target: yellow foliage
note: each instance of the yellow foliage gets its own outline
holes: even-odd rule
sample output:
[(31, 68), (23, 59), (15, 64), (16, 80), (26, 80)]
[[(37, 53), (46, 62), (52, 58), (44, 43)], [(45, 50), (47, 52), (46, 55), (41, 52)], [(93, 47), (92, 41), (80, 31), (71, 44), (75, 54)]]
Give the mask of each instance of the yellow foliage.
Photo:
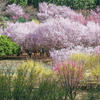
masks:
[(85, 63), (86, 68), (91, 69), (96, 67), (97, 65), (98, 67), (99, 61), (100, 60), (98, 55), (96, 54), (94, 55), (90, 55), (88, 61), (87, 59), (86, 65)]
[(90, 76), (94, 78), (95, 80), (93, 81), (99, 82), (100, 76), (100, 62), (99, 64), (100, 60), (100, 58), (97, 54), (91, 55), (93, 54), (78, 53), (76, 54), (71, 55), (70, 59), (72, 60), (76, 60), (74, 61), (81, 63), (79, 62), (83, 63), (83, 64), (87, 70), (90, 70), (90, 72), (88, 73), (85, 72), (84, 76), (84, 80), (85, 80)]
[[(24, 73), (26, 71), (28, 72), (26, 73), (31, 73), (32, 70), (33, 72), (32, 71), (33, 75), (33, 79), (34, 83), (38, 84), (39, 82), (39, 78), (40, 80), (43, 79), (48, 78), (52, 78), (56, 77), (56, 73), (55, 72), (54, 73), (52, 69), (48, 69), (45, 67), (44, 67), (42, 63), (31, 61), (33, 60), (27, 60), (27, 61), (22, 64), (23, 65), (18, 66), (16, 74), (17, 72), (18, 74), (19, 69), (20, 70)], [(16, 79), (18, 75), (14, 75), (14, 76)], [(28, 74), (27, 79), (31, 77), (29, 76)]]
[(87, 54), (79, 52), (79, 53), (71, 55), (70, 59), (73, 60), (74, 60), (79, 63), (82, 63), (85, 67), (87, 69), (91, 69), (99, 64), (99, 58), (97, 54), (93, 55), (91, 54)]
[(100, 79), (100, 65), (98, 66), (95, 67), (97, 68), (92, 68), (92, 71), (91, 72), (94, 77), (97, 81)]
[(40, 22), (37, 20), (33, 19), (31, 20), (40, 25)]
[(85, 53), (80, 52), (78, 53), (72, 54), (70, 57), (71, 60), (74, 60), (79, 63), (85, 64), (88, 60), (90, 56), (90, 55), (85, 54)]

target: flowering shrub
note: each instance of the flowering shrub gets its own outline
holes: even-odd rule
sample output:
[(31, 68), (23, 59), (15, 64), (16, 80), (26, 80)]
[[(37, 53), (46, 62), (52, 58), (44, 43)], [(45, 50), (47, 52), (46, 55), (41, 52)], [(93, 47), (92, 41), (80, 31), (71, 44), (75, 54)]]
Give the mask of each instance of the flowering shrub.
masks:
[(40, 22), (37, 20), (32, 19), (32, 21), (33, 21), (38, 24), (40, 25)]
[(16, 19), (17, 20), (20, 18), (17, 16), (12, 16), (11, 18), (14, 23)]
[(96, 86), (99, 84), (100, 84), (100, 64), (98, 64), (94, 69), (93, 67), (91, 73), (93, 77), (97, 83)]
[(23, 17), (25, 21), (25, 22), (30, 19), (30, 15), (26, 14), (24, 14)]
[(84, 52), (82, 53), (83, 52), (79, 53), (76, 53), (71, 55), (70, 58), (72, 60), (74, 60), (78, 62), (79, 63), (83, 63), (86, 69), (92, 70), (92, 68), (96, 68), (94, 67), (98, 66), (100, 59), (98, 55), (99, 54), (94, 53), (94, 55), (93, 55), (89, 53), (85, 54)]
[(94, 21), (95, 23), (99, 23), (100, 25), (100, 7), (98, 6), (95, 8), (97, 9), (91, 10), (90, 14), (92, 14), (86, 18), (88, 19), (86, 20), (90, 21)]
[(99, 55), (95, 53), (95, 55), (81, 53), (78, 53), (71, 55), (70, 59), (73, 60), (77, 61), (79, 63), (84, 63), (82, 64), (86, 67), (84, 68), (89, 70), (89, 72), (84, 74), (84, 79), (88, 78), (90, 74), (90, 77), (93, 77), (93, 80), (91, 81), (97, 82), (96, 86), (99, 84), (100, 80), (100, 66), (99, 68), (100, 64), (100, 56)]
[(63, 85), (67, 86), (71, 86), (72, 88), (79, 85), (79, 81), (83, 78), (85, 70), (84, 66), (81, 64), (80, 66), (77, 62), (71, 61), (66, 61), (66, 60), (63, 62), (56, 63), (55, 67), (52, 69), (55, 71), (57, 71), (58, 75), (65, 77), (64, 78), (64, 79), (65, 84)]
[[(27, 62), (25, 62), (21, 65), (18, 66), (16, 73), (20, 72), (19, 71), (19, 70), (23, 71), (23, 74), (26, 70), (27, 72), (27, 78), (28, 80), (30, 76), (28, 76), (28, 73), (31, 73), (32, 70), (33, 72), (32, 71), (34, 78), (33, 82), (35, 83), (33, 84), (37, 83), (35, 84), (39, 84), (40, 81), (41, 83), (43, 78), (45, 80), (46, 77), (50, 78), (54, 78), (52, 77), (56, 76), (56, 72), (55, 74), (52, 69), (48, 69), (45, 67), (44, 67), (42, 63), (31, 61), (33, 60), (27, 60)], [(14, 75), (15, 78), (17, 78), (17, 75)]]
[(65, 87), (65, 89), (68, 88), (69, 89), (68, 94), (69, 92), (69, 97), (70, 99), (75, 98), (76, 94), (76, 90), (79, 85), (80, 87), (80, 80), (84, 79), (84, 75), (85, 69), (83, 65), (81, 64), (80, 66), (77, 62), (65, 60), (64, 62), (60, 62), (56, 63), (54, 68), (52, 69), (57, 72), (57, 75), (61, 78), (59, 78), (61, 83), (64, 89)]
[(89, 59), (90, 55), (88, 54), (83, 53), (85, 52), (78, 52), (80, 53), (75, 53), (70, 56), (71, 61), (72, 60), (75, 60), (76, 62), (85, 64), (88, 59)]
[(75, 46), (71, 47), (65, 48), (59, 50), (55, 50), (54, 48), (51, 50), (49, 50), (50, 55), (55, 62), (60, 61), (58, 60), (63, 61), (66, 59), (70, 59), (70, 58), (76, 61), (80, 61), (85, 59), (84, 58), (88, 57), (86, 55), (90, 53), (90, 54), (94, 55), (95, 54), (95, 50), (94, 49), (96, 48), (90, 47), (85, 47), (78, 45), (77, 46), (73, 47)]

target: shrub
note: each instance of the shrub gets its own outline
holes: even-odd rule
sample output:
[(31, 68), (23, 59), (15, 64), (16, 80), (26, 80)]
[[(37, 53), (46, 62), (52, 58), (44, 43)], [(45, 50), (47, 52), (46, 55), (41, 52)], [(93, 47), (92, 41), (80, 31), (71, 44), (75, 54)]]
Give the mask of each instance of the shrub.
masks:
[[(53, 73), (53, 70), (52, 69), (48, 69), (43, 66), (44, 65), (38, 62), (35, 62), (31, 60), (26, 60), (28, 61), (19, 66), (17, 72), (16, 73), (20, 70), (22, 70), (24, 74), (24, 70), (27, 70), (28, 73), (30, 73), (32, 68), (33, 71), (34, 72), (32, 72), (34, 76), (34, 81), (33, 79), (34, 84), (39, 84), (39, 82), (43, 81), (38, 79), (45, 79), (47, 77), (52, 78), (54, 74), (55, 75), (57, 74)], [(27, 79), (29, 77), (27, 74)], [(17, 76), (16, 75), (16, 77), (17, 77)]]
[(80, 62), (84, 64), (85, 68), (91, 70), (91, 69), (96, 67), (99, 63), (100, 59), (98, 55), (95, 53), (94, 55), (90, 54), (81, 53), (78, 53), (71, 55), (70, 59), (74, 60), (80, 63)]
[(54, 4), (63, 6), (64, 5), (69, 6), (73, 9), (93, 9), (97, 6), (96, 5), (94, 0), (80, 0), (82, 1), (76, 0), (51, 0), (47, 2), (49, 3), (53, 3)]
[(81, 52), (73, 54), (70, 56), (70, 59), (75, 61), (79, 63), (85, 64), (89, 58), (91, 56), (87, 54), (84, 53), (84, 52)]
[(0, 21), (4, 21), (5, 20), (3, 16), (0, 16)]
[(15, 54), (19, 54), (21, 50), (22, 49), (18, 46), (19, 45), (12, 41), (13, 40), (9, 37), (4, 35), (1, 35), (0, 38), (0, 57), (2, 57), (6, 55), (10, 56), (11, 55)]
[(28, 100), (30, 97), (31, 99), (29, 100), (38, 99), (44, 99), (44, 98), (48, 100), (51, 99), (49, 100), (57, 98), (59, 99), (62, 98), (63, 94), (64, 96), (65, 91), (62, 91), (64, 90), (60, 88), (62, 87), (59, 87), (57, 82), (60, 80), (58, 78), (56, 72), (52, 71), (54, 70), (48, 69), (45, 67), (44, 67), (42, 63), (31, 61), (33, 60), (27, 60), (27, 61), (17, 67), (17, 71), (14, 73), (18, 73), (15, 75), (13, 75), (13, 91), (14, 99), (17, 98), (17, 99), (20, 98), (24, 98), (24, 97)]
[[(77, 63), (73, 61), (71, 61), (65, 60), (64, 62), (60, 62), (56, 63), (54, 68), (52, 69), (55, 71), (57, 71), (57, 75), (60, 76), (61, 80), (59, 81), (62, 82), (63, 88), (69, 87), (69, 97), (70, 99), (74, 99), (76, 95), (76, 88), (80, 85), (79, 81), (83, 79), (84, 74), (85, 70), (83, 65), (82, 64), (80, 65)], [(74, 91), (74, 95), (73, 93)]]
[(13, 3), (18, 4), (23, 7), (25, 7), (27, 4), (27, 0), (9, 0), (8, 4), (12, 4)]
[(32, 21), (33, 21), (38, 24), (40, 25), (40, 21), (32, 19)]
[[(85, 53), (81, 54), (83, 53), (76, 53), (78, 54), (74, 54), (69, 58), (71, 59), (79, 62), (80, 64), (80, 62), (84, 64), (82, 65), (84, 65), (86, 69), (90, 70), (90, 73), (91, 77), (95, 78), (91, 81), (97, 82), (95, 86), (98, 86), (100, 78), (100, 67), (99, 69), (100, 64), (99, 61), (100, 63), (100, 58), (98, 54), (95, 53), (95, 55), (87, 54), (83, 54)], [(85, 75), (84, 73), (84, 78), (86, 78), (88, 73), (86, 73)]]
[[(57, 86), (57, 83), (54, 79), (53, 82), (49, 82), (51, 81), (47, 79), (46, 80), (42, 82), (39, 86), (39, 88), (34, 90), (33, 94), (35, 94), (31, 97), (34, 99), (39, 100), (39, 99), (44, 100), (44, 99), (49, 100), (61, 100), (65, 93), (64, 89), (60, 88)], [(66, 89), (66, 91), (67, 91), (67, 90)]]
[[(58, 85), (56, 80), (55, 79), (51, 79), (53, 78), (52, 75), (57, 74), (53, 73), (55, 74), (52, 73), (54, 71), (50, 71), (51, 73), (52, 74), (50, 74), (48, 69), (44, 68), (40, 62), (40, 64), (37, 62), (34, 63), (32, 60), (28, 61), (22, 64), (23, 65), (18, 65), (17, 70), (12, 73), (14, 74), (11, 74), (12, 70), (10, 68), (9, 71), (6, 65), (4, 65), (4, 69), (2, 70), (0, 70), (0, 94), (1, 92), (0, 98), (3, 99), (15, 99), (19, 100), (17, 99), (25, 100), (23, 99), (31, 100), (36, 99), (34, 100), (41, 99), (43, 100), (44, 98), (48, 100), (55, 99), (61, 99), (65, 92), (62, 88), (57, 86)], [(42, 72), (41, 69), (41, 68), (43, 68)], [(43, 77), (41, 76), (43, 73)], [(39, 80), (39, 85), (38, 83)], [(6, 67), (6, 71), (5, 69)], [(34, 65), (35, 64), (35, 67)]]
[(5, 65), (0, 67), (3, 67), (2, 71), (0, 68), (0, 95), (1, 93), (0, 98), (2, 100), (6, 98), (7, 99), (12, 99), (12, 79), (13, 75), (9, 74), (12, 72), (13, 73), (11, 69), (11, 65), (10, 68), (7, 68), (7, 65)]

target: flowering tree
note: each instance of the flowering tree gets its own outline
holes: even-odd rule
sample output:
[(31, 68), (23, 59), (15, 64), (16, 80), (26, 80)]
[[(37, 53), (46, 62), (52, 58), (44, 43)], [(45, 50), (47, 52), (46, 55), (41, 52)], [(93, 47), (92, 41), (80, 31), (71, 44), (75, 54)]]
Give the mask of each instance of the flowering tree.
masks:
[(47, 5), (47, 3), (43, 2), (44, 3), (39, 3), (39, 13), (37, 13), (37, 16), (40, 21), (43, 22), (48, 19), (52, 17), (53, 18), (61, 18), (59, 17), (67, 18), (71, 19), (73, 21), (77, 21), (85, 25), (86, 25), (88, 21), (84, 18), (86, 17), (83, 17), (82, 13), (77, 13), (70, 8), (71, 7), (61, 6), (56, 6), (55, 4), (51, 4), (51, 3)]
[(96, 23), (100, 23), (100, 6), (97, 6), (97, 8), (93, 10), (91, 10), (90, 14), (91, 14), (88, 18), (87, 16), (87, 20), (90, 21), (94, 21)]
[[(29, 43), (28, 40), (29, 42), (29, 37), (27, 36), (31, 36), (30, 33), (33, 33), (34, 36), (34, 31), (39, 25), (34, 22), (19, 23), (18, 22), (14, 24), (11, 23), (10, 25), (8, 22), (9, 27), (7, 27), (7, 28), (4, 32), (3, 34), (8, 36), (12, 38), (12, 40), (18, 44), (19, 46), (25, 48), (23, 49), (27, 49), (27, 46), (25, 46)], [(31, 48), (32, 43), (33, 45), (33, 41), (31, 41), (31, 44), (29, 48), (28, 47), (28, 50), (31, 46), (30, 52), (31, 51), (34, 50), (34, 44)]]
[(9, 14), (11, 17), (13, 21), (17, 20), (21, 17), (23, 17), (26, 23), (26, 21), (31, 17), (29, 15), (24, 12), (22, 7), (18, 5), (17, 6), (14, 2), (13, 4), (7, 6), (7, 8), (6, 12), (9, 13)]
[(24, 13), (23, 8), (21, 6), (17, 5), (14, 3), (12, 5), (8, 5), (7, 8), (6, 13), (7, 11), (10, 15), (11, 16), (15, 16), (22, 17), (22, 16)]
[(35, 30), (36, 34), (40, 34), (38, 33), (42, 34), (39, 36), (39, 40), (41, 40), (41, 45), (45, 45), (43, 46), (47, 48), (45, 49), (51, 50), (53, 47), (55, 50), (59, 50), (63, 48), (74, 47), (79, 45), (85, 47), (93, 47), (93, 48), (99, 45), (100, 45), (99, 36), (100, 32), (100, 28), (99, 24), (95, 24), (94, 22), (88, 22), (86, 27), (78, 22), (71, 22), (71, 20), (67, 18), (68, 19), (61, 18), (60, 19), (56, 19), (56, 20), (53, 19), (49, 19), (44, 22), (46, 23), (43, 23)]
[(50, 55), (55, 62), (62, 61), (64, 61), (66, 59), (70, 59), (71, 55), (76, 54), (80, 52), (82, 52), (86, 54), (90, 54), (89, 53), (93, 55), (96, 53), (99, 53), (99, 51), (97, 51), (98, 49), (97, 50), (98, 46), (94, 47), (96, 48), (90, 47), (85, 47), (85, 48), (82, 46), (78, 46), (80, 45), (73, 47), (74, 48), (68, 47), (70, 48), (64, 48), (60, 50), (57, 50), (53, 49), (49, 51)]
[(13, 24), (8, 27), (3, 34), (11, 36), (14, 40), (15, 41), (21, 46), (25, 44), (29, 44), (31, 46), (27, 47), (30, 48), (30, 49), (36, 46), (37, 46), (36, 48), (41, 46), (44, 47), (48, 54), (50, 49), (51, 51), (53, 47), (55, 50), (59, 50), (65, 48), (71, 48), (79, 45), (85, 47), (95, 47), (99, 45), (100, 45), (99, 36), (100, 32), (100, 28), (99, 24), (95, 24), (94, 22), (89, 22), (88, 21), (87, 26), (83, 26), (85, 25), (78, 23), (80, 22), (70, 22), (72, 21), (68, 18), (64, 19), (65, 18), (60, 18), (55, 20), (53, 18), (46, 20), (45, 23), (42, 23), (39, 25), (34, 22), (28, 22), (24, 24), (20, 23)]

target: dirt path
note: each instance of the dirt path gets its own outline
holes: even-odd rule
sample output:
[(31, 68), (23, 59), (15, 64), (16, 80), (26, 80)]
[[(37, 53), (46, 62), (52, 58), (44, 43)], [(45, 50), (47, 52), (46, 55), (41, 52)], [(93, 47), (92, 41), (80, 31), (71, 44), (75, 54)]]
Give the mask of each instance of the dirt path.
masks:
[[(45, 52), (44, 55), (40, 56), (39, 52), (38, 54), (37, 52), (36, 56), (34, 56), (34, 53), (33, 53), (31, 58), (30, 57), (30, 55), (29, 57), (27, 53), (23, 53), (23, 55), (18, 56), (14, 55), (13, 60), (12, 57), (7, 57), (0, 59), (0, 66), (5, 65), (5, 64), (13, 66), (14, 69), (18, 64), (20, 64), (24, 63), (27, 59), (33, 59), (31, 60), (36, 61), (42, 62), (48, 65), (52, 65), (50, 64), (54, 61), (50, 58), (52, 57), (47, 57)], [(48, 64), (48, 62), (49, 62), (49, 63)]]

